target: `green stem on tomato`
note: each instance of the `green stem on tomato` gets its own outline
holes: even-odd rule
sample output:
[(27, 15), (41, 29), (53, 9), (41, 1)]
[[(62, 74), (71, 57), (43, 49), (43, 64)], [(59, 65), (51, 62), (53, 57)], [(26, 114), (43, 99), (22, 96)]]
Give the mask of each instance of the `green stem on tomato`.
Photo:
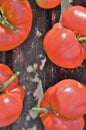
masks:
[(16, 28), (10, 23), (8, 21), (5, 15), (4, 16), (4, 12), (2, 8), (0, 6), (0, 23), (5, 26), (9, 28), (14, 31), (17, 31), (17, 28)]
[(34, 107), (33, 109), (32, 107), (32, 110), (42, 112), (53, 112), (55, 111), (51, 108), (38, 108)]
[(54, 113), (57, 117), (58, 115), (58, 113), (52, 108), (39, 108), (33, 107), (32, 110), (41, 112), (50, 113)]
[(81, 41), (86, 41), (86, 37), (79, 37), (78, 40)]
[(78, 36), (77, 35), (77, 39), (80, 43), (82, 41), (86, 41), (86, 37)]
[(1, 92), (14, 80), (19, 74), (19, 72), (16, 72), (14, 75), (2, 84), (0, 86), (0, 92)]

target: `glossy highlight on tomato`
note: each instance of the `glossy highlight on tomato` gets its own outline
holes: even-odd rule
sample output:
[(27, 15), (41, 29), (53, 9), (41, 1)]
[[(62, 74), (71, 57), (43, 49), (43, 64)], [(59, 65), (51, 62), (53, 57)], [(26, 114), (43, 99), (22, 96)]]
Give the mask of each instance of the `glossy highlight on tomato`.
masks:
[(5, 51), (13, 49), (23, 43), (24, 41), (29, 35), (31, 29), (32, 23), (32, 10), (30, 5), (28, 1), (26, 0), (0, 0), (0, 51)]
[(80, 66), (83, 61), (84, 57), (84, 51), (82, 47), (78, 41), (75, 34), (70, 30), (63, 27), (61, 24), (58, 23), (54, 25), (52, 29), (48, 31), (44, 37), (43, 46), (46, 53), (49, 59), (55, 64), (61, 67), (68, 68), (75, 68), (79, 66)]
[(86, 36), (86, 8), (81, 6), (73, 6), (69, 8), (65, 11), (64, 12), (62, 15), (62, 23), (63, 25), (77, 34), (78, 34), (82, 36)]
[(47, 9), (53, 8), (57, 6), (61, 3), (61, 0), (35, 0), (38, 6), (42, 8)]

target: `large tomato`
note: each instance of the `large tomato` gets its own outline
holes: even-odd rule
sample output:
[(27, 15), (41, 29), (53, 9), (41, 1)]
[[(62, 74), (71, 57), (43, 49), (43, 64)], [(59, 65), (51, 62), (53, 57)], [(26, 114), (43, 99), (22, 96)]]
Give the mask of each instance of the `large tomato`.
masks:
[(80, 66), (83, 61), (84, 57), (84, 51), (82, 47), (78, 41), (75, 34), (70, 30), (66, 29), (67, 28), (62, 27), (62, 25), (57, 23), (57, 24), (54, 25), (52, 29), (47, 32), (44, 38), (43, 44), (44, 48), (45, 51), (50, 60), (57, 65), (65, 68), (75, 68), (79, 66)]
[(69, 29), (80, 35), (85, 36), (86, 36), (86, 8), (81, 6), (75, 6), (68, 8), (62, 15), (62, 24)]
[(0, 128), (3, 127), (7, 126), (11, 124), (17, 120), (20, 115), (22, 111), (23, 106), (23, 102), (25, 93), (24, 88), (18, 85), (18, 79), (17, 77), (19, 73), (20, 72), (16, 72), (14, 75), (11, 69), (7, 66), (3, 64), (0, 64)]
[(82, 84), (76, 80), (72, 79), (65, 79), (48, 88), (43, 97), (40, 103), (40, 108), (33, 108), (33, 110), (36, 110), (40, 111), (40, 115), (43, 125), (44, 123), (45, 130), (78, 130), (83, 130), (85, 122), (84, 121), (83, 115), (85, 115), (86, 113), (86, 89), (85, 85)]
[(53, 8), (57, 6), (61, 3), (61, 0), (36, 0), (37, 5), (42, 8), (47, 9)]
[(3, 51), (10, 50), (16, 47), (22, 43), (26, 39), (30, 32), (32, 23), (32, 10), (28, 1), (26, 0), (0, 0), (0, 51)]
[[(60, 113), (56, 113), (55, 111), (48, 111), (46, 112), (42, 112), (40, 115), (42, 122), (45, 128), (45, 130), (76, 130), (74, 129), (79, 130), (83, 130), (85, 123), (83, 116), (73, 119), (74, 120), (66, 118), (60, 115)], [(54, 92), (55, 89), (52, 87), (50, 87), (45, 93), (41, 101), (40, 105), (41, 109), (38, 110), (40, 110), (45, 108), (46, 109), (50, 109), (48, 108), (55, 109), (54, 107), (52, 108), (50, 101), (51, 98), (50, 98)], [(54, 98), (54, 102), (58, 102), (58, 99)], [(59, 103), (58, 105), (60, 105)], [(53, 104), (53, 101), (52, 102)], [(62, 103), (63, 105), (63, 102)]]

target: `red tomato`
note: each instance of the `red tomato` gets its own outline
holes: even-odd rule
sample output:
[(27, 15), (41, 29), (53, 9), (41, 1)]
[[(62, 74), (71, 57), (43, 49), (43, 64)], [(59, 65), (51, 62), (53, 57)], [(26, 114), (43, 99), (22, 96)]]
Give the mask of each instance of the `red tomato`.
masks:
[(13, 73), (11, 69), (7, 66), (3, 64), (0, 64), (0, 128), (3, 127), (7, 126), (11, 124), (17, 120), (20, 115), (22, 111), (23, 105), (23, 103), (25, 92), (23, 88), (24, 87), (19, 86), (18, 83), (18, 78), (15, 77), (17, 77), (19, 73), (18, 72), (14, 74)]
[[(0, 84), (2, 84), (6, 81), (14, 74), (12, 70), (6, 65), (4, 64), (0, 64)], [(18, 78), (17, 78), (11, 82), (7, 87), (6, 90), (10, 90), (16, 87), (17, 87), (18, 83)]]
[[(83, 116), (75, 119), (73, 120), (60, 116), (59, 113), (49, 112), (42, 112), (40, 115), (42, 122), (45, 128), (45, 130), (81, 130), (83, 129), (85, 124)], [(50, 102), (50, 98), (54, 91), (53, 87), (52, 87), (48, 88), (48, 89), (45, 93), (43, 98), (40, 104), (40, 107), (43, 108), (51, 108), (49, 107), (53, 108), (49, 105), (51, 105)], [(54, 99), (55, 101), (56, 103), (56, 99)]]
[(86, 8), (81, 6), (74, 6), (69, 8), (63, 13), (62, 18), (62, 24), (69, 29), (80, 35), (85, 36), (86, 36)]
[(22, 87), (18, 86), (19, 87), (12, 89), (14, 90), (11, 90), (7, 93), (2, 93), (0, 96), (0, 128), (3, 127), (7, 126), (11, 124), (15, 121), (17, 120), (20, 115), (22, 111), (23, 106), (24, 94), (24, 89)]
[[(30, 32), (32, 24), (32, 10), (28, 1), (26, 0), (0, 0), (0, 51), (3, 51), (10, 50), (18, 46), (26, 39)], [(8, 23), (9, 21), (9, 25)]]
[(36, 0), (37, 5), (42, 8), (47, 9), (53, 8), (57, 6), (61, 3), (61, 0)]
[(81, 84), (77, 81), (72, 79), (66, 79), (64, 80), (63, 80), (53, 86), (51, 90), (53, 90), (53, 91), (50, 97), (49, 102), (50, 106), (57, 112), (61, 115), (67, 118), (74, 119), (79, 117), (85, 114), (86, 114), (86, 99), (85, 101), (86, 97), (86, 87), (83, 87), (85, 86)]
[(49, 31), (47, 33), (44, 38), (43, 44), (44, 48), (45, 51), (50, 60), (57, 65), (65, 68), (75, 68), (79, 66), (80, 66), (83, 61), (84, 57), (84, 52), (80, 44), (76, 38), (76, 35), (71, 31), (65, 28), (60, 28), (62, 27), (57, 24), (55, 24), (53, 28)]

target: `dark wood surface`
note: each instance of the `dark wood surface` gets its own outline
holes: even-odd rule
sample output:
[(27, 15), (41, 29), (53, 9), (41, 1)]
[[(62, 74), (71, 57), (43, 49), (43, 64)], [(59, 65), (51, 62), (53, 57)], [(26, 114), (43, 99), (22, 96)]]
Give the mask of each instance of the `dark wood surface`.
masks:
[[(53, 85), (57, 82), (63, 79), (70, 78), (75, 79), (81, 82), (82, 83), (86, 83), (86, 61), (83, 62), (81, 66), (75, 69), (64, 69), (55, 65), (52, 63), (50, 61), (47, 57), (43, 49), (42, 42), (45, 34), (53, 25), (55, 23), (61, 20), (61, 15), (67, 8), (73, 5), (80, 5), (86, 6), (86, 0), (76, 0), (72, 2), (72, 5), (67, 1), (69, 0), (62, 0), (62, 4), (57, 7), (53, 9), (47, 10), (40, 8), (36, 5), (35, 0), (29, 0), (30, 3), (33, 11), (33, 21), (32, 30), (31, 28), (30, 36), (26, 39), (24, 43), (18, 47), (10, 51), (4, 52), (0, 52), (0, 62), (3, 63), (4, 63), (10, 67), (14, 72), (19, 71), (20, 71), (19, 80), (19, 84), (23, 86), (24, 86), (26, 93), (24, 103), (24, 107), (21, 115), (17, 121), (11, 125), (7, 127), (3, 128), (0, 128), (2, 130), (44, 130), (43, 126), (41, 122), (37, 112), (34, 112), (30, 109), (33, 107), (39, 106), (40, 101), (43, 95), (43, 94), (49, 86)], [(86, 127), (83, 129), (86, 130)]]

